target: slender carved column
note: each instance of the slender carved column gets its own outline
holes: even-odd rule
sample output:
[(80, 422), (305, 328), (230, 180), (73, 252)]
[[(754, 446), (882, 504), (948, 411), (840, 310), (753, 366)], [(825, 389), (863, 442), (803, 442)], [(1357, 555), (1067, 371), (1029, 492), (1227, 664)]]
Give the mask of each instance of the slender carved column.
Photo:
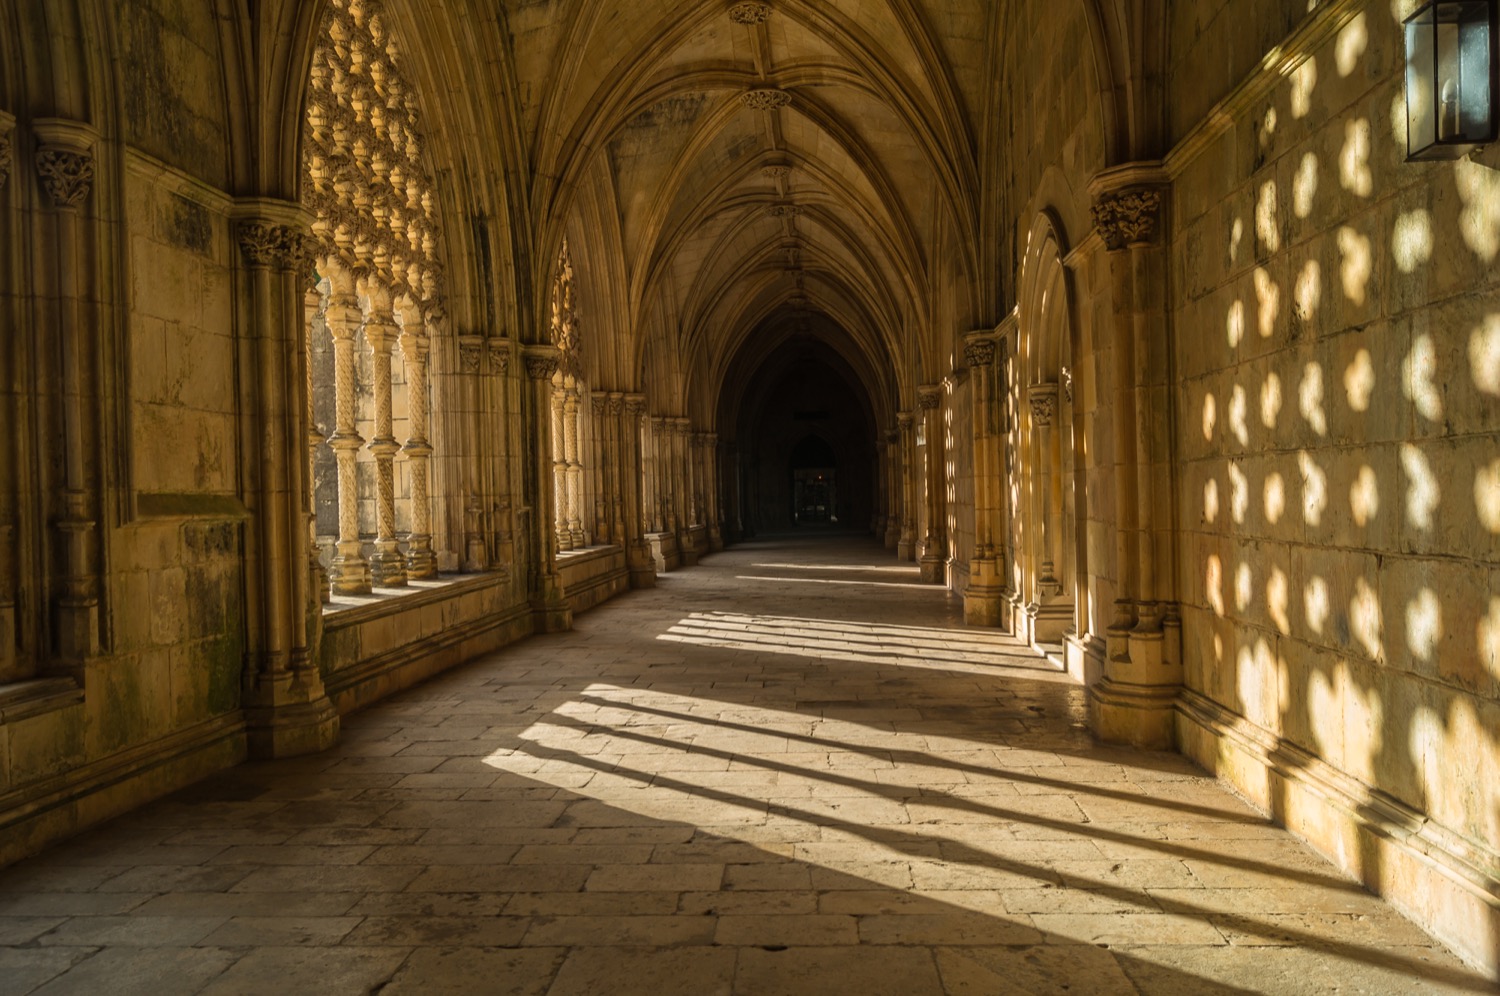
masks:
[(942, 419), (942, 388), (936, 384), (918, 388), (918, 398), (924, 421), (926, 474), (926, 507), (927, 530), (923, 540), (920, 564), (922, 581), (926, 583), (940, 584), (945, 582), (945, 563), (946, 559), (944, 519), (946, 505), (944, 491), (946, 477), (944, 464), (945, 456)]
[(901, 438), (900, 485), (902, 497), (902, 509), (901, 532), (897, 545), (898, 559), (911, 562), (916, 556), (916, 514), (915, 493), (919, 483), (916, 477), (915, 415), (911, 412), (902, 412), (897, 415)]
[(549, 399), (551, 434), (551, 470), (553, 478), (553, 510), (557, 547), (560, 552), (570, 551), (573, 547), (567, 504), (568, 484), (567, 480), (568, 464), (566, 456), (566, 435), (565, 418), (566, 390), (558, 376), (554, 374), (554, 381)]
[(394, 458), (401, 446), (394, 437), (392, 403), (392, 351), (397, 339), (397, 329), (388, 289), (373, 280), (367, 283), (364, 294), (365, 312), (364, 333), (371, 350), (374, 374), (374, 436), (367, 447), (376, 459), (376, 513), (377, 537), (371, 562), (374, 584), (383, 587), (401, 587), (407, 584), (405, 561), (399, 550), (395, 521)]
[(720, 550), (724, 548), (721, 482), (721, 454), (718, 435), (714, 433), (705, 433), (704, 440), (705, 490), (708, 509), (709, 531), (709, 541), (711, 550)]
[[(310, 499), (315, 486), (317, 448), (325, 441), (317, 426), (314, 414), (314, 397), (311, 356), (312, 350), (312, 330), (319, 314), (326, 307), (324, 293), (315, 284), (304, 293), (304, 321), (303, 348), (307, 359), (304, 363), (306, 400), (308, 467), (307, 487)], [(322, 564), (322, 552), (317, 537), (316, 514), (310, 504), (308, 518), (310, 570), (313, 586), (320, 604), (330, 603), (332, 594), (331, 579)]]
[(337, 594), (367, 594), (371, 591), (372, 577), (370, 567), (363, 554), (359, 525), (357, 455), (364, 442), (357, 430), (357, 397), (355, 373), (355, 335), (362, 319), (351, 273), (338, 265), (330, 269), (330, 291), (325, 318), (334, 346), (335, 432), (328, 440), (336, 459), (339, 524), (339, 537), (333, 562), (332, 590)]
[(647, 533), (659, 533), (663, 531), (661, 512), (656, 428), (658, 420), (646, 414), (644, 404), (642, 400), (639, 427), (642, 443), (642, 479), (643, 489), (642, 530)]
[[(30, 676), (28, 645), (33, 642), (18, 632), (16, 605), (18, 589), (24, 587), (21, 577), (30, 570), (21, 566), (28, 558), (18, 547), (16, 536), (29, 534), (30, 502), (20, 494), (16, 476), (10, 475), (5, 488), (15, 488), (10, 498), (0, 489), (0, 563), (0, 684)], [(6, 424), (0, 431), (0, 465), (12, 466), (19, 465), (29, 432), (21, 427), (24, 401), (13, 394), (10, 404), (0, 407), (0, 421)], [(12, 133), (16, 118), (0, 109), (0, 194), (4, 191), (12, 166)], [(0, 344), (0, 367), (20, 371), (28, 366), (18, 334)], [(0, 241), (0, 286), (6, 286), (4, 276), (10, 273), (13, 244), (8, 237)], [(14, 231), (15, 215), (4, 217), (4, 198), (0, 196), (0, 231)], [(11, 315), (7, 301), (0, 313)], [(18, 648), (23, 659), (18, 661)]]
[(527, 375), (531, 385), (528, 411), (522, 414), (532, 433), (531, 453), (534, 459), (531, 481), (536, 493), (529, 496), (532, 508), (539, 511), (531, 517), (530, 543), (536, 551), (531, 572), (530, 596), (536, 629), (540, 632), (559, 632), (571, 628), (571, 611), (568, 607), (557, 567), (558, 543), (561, 537), (554, 518), (549, 519), (541, 510), (556, 508), (554, 488), (558, 482), (552, 444), (556, 442), (561, 418), (554, 417), (549, 424), (548, 414), (554, 410), (556, 380), (559, 364), (559, 350), (553, 345), (531, 344), (522, 348)]
[(631, 458), (629, 452), (631, 436), (629, 430), (634, 420), (626, 416), (626, 395), (613, 391), (607, 398), (607, 424), (609, 428), (606, 510), (611, 522), (611, 538), (614, 543), (627, 547), (630, 540), (626, 524), (630, 517), (627, 508), (627, 493), (631, 487), (631, 478), (627, 471)]
[(435, 554), (432, 547), (432, 515), (430, 491), (430, 461), (433, 451), (429, 439), (428, 365), (430, 341), (421, 311), (408, 299), (400, 311), (401, 330), (400, 343), (406, 369), (410, 431), (402, 451), (407, 455), (411, 486), (411, 525), (406, 562), (407, 576), (416, 579), (432, 578), (437, 572)]
[(36, 171), (56, 213), (53, 283), (57, 297), (57, 340), (61, 361), (62, 442), (60, 510), (54, 522), (61, 548), (62, 584), (56, 599), (56, 638), (59, 657), (74, 666), (101, 652), (100, 603), (98, 571), (98, 517), (92, 508), (88, 453), (90, 445), (88, 399), (92, 394), (88, 379), (89, 359), (81, 315), (85, 261), (82, 250), (82, 208), (91, 194), (94, 177), (94, 130), (82, 123), (58, 119), (38, 119), (33, 126), (41, 143), (36, 158)]
[(15, 123), (15, 116), (0, 109), (0, 191), (5, 187), (13, 166), (12, 134)]
[(563, 410), (566, 471), (566, 509), (567, 527), (571, 549), (582, 549), (589, 543), (582, 524), (583, 502), (583, 467), (581, 458), (579, 413), (581, 400), (576, 382), (569, 378), (569, 385), (565, 393)]
[(897, 428), (886, 429), (883, 452), (885, 459), (881, 462), (885, 472), (885, 548), (893, 553), (901, 540), (901, 430)]
[(592, 500), (593, 543), (606, 544), (612, 542), (608, 501), (610, 479), (609, 466), (614, 461), (606, 461), (605, 452), (610, 433), (610, 420), (608, 414), (608, 396), (602, 392), (589, 396), (589, 410), (591, 414), (589, 440), (590, 458), (586, 475), (587, 492), (591, 492)]

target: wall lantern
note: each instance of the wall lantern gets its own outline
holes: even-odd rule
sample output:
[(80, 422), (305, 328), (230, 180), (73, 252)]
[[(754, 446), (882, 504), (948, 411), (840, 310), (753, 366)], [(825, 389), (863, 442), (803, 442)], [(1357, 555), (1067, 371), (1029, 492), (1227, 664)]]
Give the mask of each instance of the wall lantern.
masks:
[(1457, 159), (1495, 138), (1494, 102), (1495, 22), (1497, 8), (1491, 0), (1440, 0), (1425, 3), (1404, 22), (1406, 53), (1406, 99), (1408, 122), (1408, 161)]

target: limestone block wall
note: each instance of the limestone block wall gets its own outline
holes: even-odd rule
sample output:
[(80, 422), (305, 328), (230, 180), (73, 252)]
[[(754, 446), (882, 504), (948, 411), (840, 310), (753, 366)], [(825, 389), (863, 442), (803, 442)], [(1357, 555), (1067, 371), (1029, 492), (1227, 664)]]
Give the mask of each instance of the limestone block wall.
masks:
[(1181, 731), (1185, 748), (1467, 955), (1493, 968), (1500, 958), (1500, 459), (1500, 171), (1483, 163), (1405, 164), (1400, 4), (1335, 5), (1302, 19), (1286, 38), (1285, 4), (1265, 4), (1248, 31), (1238, 3), (1232, 28), (1218, 3), (1177, 4), (1172, 27), (1175, 90), (1191, 103), (1201, 68), (1250, 39), (1277, 39), (1287, 63), (1233, 82), (1203, 76), (1234, 116), (1234, 127), (1190, 129), (1172, 156), (1173, 274), (1181, 575), (1187, 689)]

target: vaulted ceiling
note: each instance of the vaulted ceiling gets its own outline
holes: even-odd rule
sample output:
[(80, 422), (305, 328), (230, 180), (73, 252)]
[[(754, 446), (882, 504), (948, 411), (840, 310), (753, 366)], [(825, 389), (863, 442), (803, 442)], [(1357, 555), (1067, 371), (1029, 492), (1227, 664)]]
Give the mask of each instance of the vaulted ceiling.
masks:
[(895, 398), (904, 371), (921, 368), (922, 330), (972, 317), (978, 200), (976, 116), (985, 104), (986, 63), (996, 4), (982, 0), (680, 0), (510, 0), (507, 11), (535, 177), (533, 204), (539, 250), (553, 252), (566, 235), (578, 264), (583, 328), (606, 358), (596, 376), (682, 384), (678, 407), (708, 414), (725, 378), (790, 336), (814, 336), (846, 356), (877, 402)]

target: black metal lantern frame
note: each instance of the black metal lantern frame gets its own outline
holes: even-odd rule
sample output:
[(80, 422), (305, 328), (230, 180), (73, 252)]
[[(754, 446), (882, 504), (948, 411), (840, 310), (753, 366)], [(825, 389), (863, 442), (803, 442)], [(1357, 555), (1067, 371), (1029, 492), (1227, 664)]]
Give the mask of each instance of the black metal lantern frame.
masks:
[(1460, 158), (1496, 137), (1495, 109), (1497, 12), (1500, 0), (1430, 0), (1404, 21), (1406, 57), (1406, 100), (1408, 123), (1408, 161), (1448, 160)]

